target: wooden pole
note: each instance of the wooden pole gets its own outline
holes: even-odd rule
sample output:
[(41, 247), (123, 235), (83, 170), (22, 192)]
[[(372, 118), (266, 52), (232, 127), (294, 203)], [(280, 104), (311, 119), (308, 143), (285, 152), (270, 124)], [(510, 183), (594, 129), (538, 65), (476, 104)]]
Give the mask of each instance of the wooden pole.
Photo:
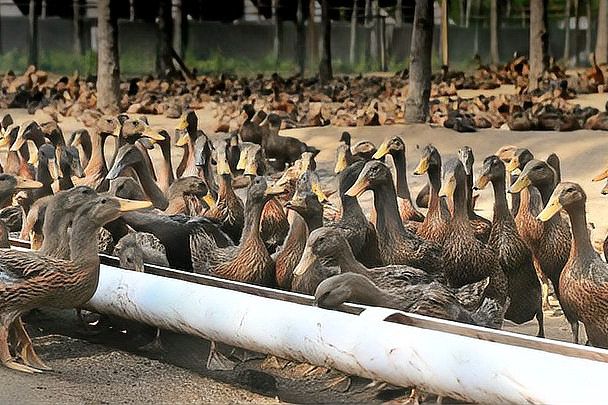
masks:
[(183, 15), (182, 6), (183, 8), (182, 0), (172, 0), (172, 7), (173, 29), (173, 48), (180, 57), (184, 57), (184, 48), (183, 39), (184, 33), (182, 25), (183, 23)]
[(409, 85), (408, 94), (406, 101), (405, 118), (407, 123), (425, 122), (428, 116), (431, 85), (431, 67), (432, 41), (434, 24), (433, 11), (433, 0), (416, 0), (411, 44)]
[(490, 32), (491, 36), (490, 41), (491, 61), (493, 64), (497, 64), (500, 62), (499, 47), (499, 19), (498, 0), (491, 0), (490, 15)]
[(29, 0), (29, 12), (28, 16), (29, 20), (28, 33), (27, 39), (28, 45), (28, 64), (36, 66), (38, 65), (38, 17), (36, 13), (37, 0)]
[(349, 58), (349, 62), (351, 67), (355, 65), (356, 61), (356, 50), (357, 30), (357, 26), (358, 0), (353, 0), (353, 7), (351, 16), (350, 35)]
[(98, 53), (97, 90), (97, 107), (103, 111), (110, 112), (115, 112), (118, 108), (120, 77), (119, 55), (118, 48), (118, 28), (115, 3), (118, 0), (98, 0), (98, 17), (97, 39)]
[(323, 27), (322, 50), (322, 56), (319, 68), (319, 75), (321, 83), (325, 84), (329, 82), (333, 77), (331, 55), (331, 20), (329, 12), (329, 0), (322, 0), (322, 23)]

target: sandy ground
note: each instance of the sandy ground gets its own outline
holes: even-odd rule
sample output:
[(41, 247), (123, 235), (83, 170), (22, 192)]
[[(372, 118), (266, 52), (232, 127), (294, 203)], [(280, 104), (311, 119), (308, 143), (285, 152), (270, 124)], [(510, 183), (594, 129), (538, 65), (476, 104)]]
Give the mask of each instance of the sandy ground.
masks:
[[(34, 319), (29, 326), (37, 330), (39, 337), (34, 341), (40, 353), (57, 372), (29, 377), (0, 368), (0, 379), (3, 383), (0, 392), (0, 403), (34, 402), (91, 403), (122, 402), (126, 403), (157, 402), (204, 403), (275, 402), (274, 394), (258, 395), (207, 376), (146, 357), (139, 352), (126, 348), (109, 348), (73, 334), (69, 329), (59, 330), (57, 335), (49, 335), (59, 321), (46, 320), (51, 326), (41, 331)], [(608, 133), (584, 130), (564, 133), (550, 132), (514, 132), (503, 130), (484, 130), (471, 134), (462, 134), (443, 128), (432, 128), (427, 125), (394, 125), (396, 126), (344, 128), (332, 127), (298, 129), (283, 131), (284, 135), (295, 136), (323, 150), (317, 158), (319, 172), (328, 187), (332, 187), (335, 150), (342, 130), (351, 132), (354, 142), (365, 138), (379, 145), (386, 137), (401, 135), (407, 144), (408, 172), (412, 174), (420, 155), (420, 148), (432, 142), (446, 159), (455, 155), (459, 147), (467, 145), (473, 148), (476, 158), (476, 171), (485, 157), (493, 153), (501, 146), (511, 144), (529, 148), (541, 160), (554, 151), (562, 160), (562, 179), (579, 182), (588, 193), (588, 221), (595, 224), (594, 239), (603, 241), (608, 229), (608, 222), (603, 214), (608, 203), (600, 193), (603, 183), (592, 183), (590, 179), (608, 164)], [(551, 339), (568, 340), (570, 336), (569, 328), (559, 311), (545, 312), (546, 336)], [(489, 188), (481, 193), (477, 204), (478, 214), (491, 218), (492, 194)], [(171, 134), (177, 121), (156, 116), (148, 116), (151, 126), (168, 129)], [(507, 323), (505, 330), (534, 335), (537, 331), (536, 321), (518, 326)], [(198, 112), (203, 130), (211, 134), (215, 123), (211, 111), (202, 110)], [(603, 108), (607, 95), (588, 95), (580, 98), (579, 102)], [(60, 123), (66, 136), (82, 125), (71, 117)], [(413, 195), (426, 183), (426, 178), (412, 175), (408, 178)], [(278, 397), (286, 401), (305, 402), (305, 396), (290, 397), (287, 393), (300, 389), (291, 387)], [(32, 118), (23, 110), (9, 110), (17, 122)], [(363, 194), (360, 200), (365, 209), (371, 207), (372, 199), (370, 192)], [(175, 149), (173, 158), (176, 165), (181, 157), (181, 151)], [(321, 402), (321, 397), (311, 396), (310, 401)], [(160, 154), (156, 149), (152, 154), (154, 159), (158, 159)], [(109, 153), (113, 145), (108, 145)]]

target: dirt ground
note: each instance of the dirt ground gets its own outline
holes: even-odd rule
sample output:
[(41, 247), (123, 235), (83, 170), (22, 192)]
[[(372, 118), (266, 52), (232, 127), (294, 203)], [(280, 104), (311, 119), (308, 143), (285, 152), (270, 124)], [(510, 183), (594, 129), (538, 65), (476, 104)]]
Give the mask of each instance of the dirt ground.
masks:
[[(52, 317), (41, 323), (34, 317), (28, 326), (36, 337), (35, 344), (39, 353), (57, 371), (35, 376), (24, 375), (0, 368), (0, 403), (138, 403), (149, 402), (202, 403), (240, 403), (244, 402), (267, 403), (277, 402), (276, 395), (284, 401), (299, 402), (320, 402), (338, 397), (326, 396), (289, 396), (290, 392), (302, 390), (302, 386), (287, 386), (276, 392), (266, 391), (261, 395), (253, 393), (248, 389), (235, 386), (240, 384), (238, 377), (222, 378), (172, 365), (180, 362), (160, 361), (129, 347), (92, 343), (91, 339), (74, 334), (71, 329), (60, 325), (61, 321)], [(427, 125), (397, 125), (384, 127), (339, 128), (335, 127), (307, 128), (282, 131), (286, 135), (295, 136), (323, 151), (317, 157), (318, 169), (326, 186), (333, 189), (333, 166), (338, 139), (344, 129), (352, 133), (354, 143), (365, 138), (379, 145), (383, 139), (395, 135), (401, 135), (407, 144), (408, 173), (412, 173), (420, 155), (419, 149), (432, 142), (446, 159), (455, 155), (459, 147), (466, 145), (472, 147), (476, 157), (476, 171), (484, 157), (494, 153), (501, 146), (510, 144), (529, 148), (541, 160), (554, 151), (562, 160), (562, 179), (579, 182), (588, 193), (587, 211), (589, 222), (594, 223), (593, 240), (602, 241), (608, 230), (608, 223), (603, 214), (608, 203), (600, 193), (604, 183), (592, 183), (590, 179), (608, 164), (608, 134), (600, 131), (552, 132), (513, 132), (506, 130), (483, 130), (470, 134), (462, 134), (443, 128), (432, 128)], [(545, 312), (545, 326), (547, 339), (570, 340), (569, 328), (559, 310)], [(478, 214), (492, 218), (492, 192), (490, 188), (481, 192), (477, 205)], [(215, 124), (212, 111), (203, 109), (197, 112), (203, 129), (210, 135)], [(532, 335), (537, 333), (536, 321), (532, 321), (522, 325), (506, 324), (505, 330)], [(151, 126), (172, 131), (177, 121), (162, 117), (148, 116)], [(588, 95), (578, 102), (602, 108), (608, 97), (604, 95)], [(83, 126), (71, 117), (59, 123), (66, 135)], [(426, 182), (426, 178), (410, 175), (408, 179), (414, 195)], [(32, 118), (23, 110), (9, 110), (0, 113), (10, 112), (17, 122)], [(370, 192), (363, 194), (360, 200), (365, 210), (371, 207), (372, 200)], [(181, 151), (176, 149), (173, 156), (175, 164), (179, 162)], [(155, 160), (160, 157), (160, 152), (156, 150), (151, 154)], [(114, 147), (108, 144), (108, 152)]]

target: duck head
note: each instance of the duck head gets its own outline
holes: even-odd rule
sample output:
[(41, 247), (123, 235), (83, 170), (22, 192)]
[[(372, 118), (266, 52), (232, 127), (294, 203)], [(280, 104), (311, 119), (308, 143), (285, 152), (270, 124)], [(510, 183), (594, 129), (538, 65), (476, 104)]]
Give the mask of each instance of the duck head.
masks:
[(414, 172), (415, 175), (422, 175), (428, 172), (429, 168), (433, 167), (434, 168), (440, 169), (442, 164), (440, 155), (438, 151), (434, 146), (429, 144), (423, 148), (421, 158)]
[(388, 184), (392, 184), (392, 176), (388, 167), (383, 162), (373, 160), (366, 163), (354, 184), (346, 191), (345, 195), (352, 197), (357, 197), (367, 190), (373, 190), (380, 186)]
[(555, 181), (555, 174), (554, 169), (549, 166), (546, 162), (539, 160), (533, 159), (526, 164), (523, 169), (516, 182), (512, 184), (509, 190), (510, 193), (518, 193), (525, 188), (533, 184), (535, 187), (553, 185)]
[(572, 208), (584, 209), (586, 201), (586, 195), (580, 184), (569, 182), (563, 182), (557, 185), (544, 209), (538, 214), (537, 219), (538, 219), (544, 222), (549, 220), (563, 209), (567, 211)]
[(484, 159), (484, 160), (480, 174), (475, 184), (475, 188), (479, 190), (484, 190), (488, 183), (505, 178), (505, 165), (501, 159), (497, 155), (493, 155)]
[(374, 159), (381, 159), (386, 155), (390, 153), (392, 155), (399, 153), (405, 153), (405, 144), (400, 136), (395, 136), (384, 141), (379, 147), (372, 157)]

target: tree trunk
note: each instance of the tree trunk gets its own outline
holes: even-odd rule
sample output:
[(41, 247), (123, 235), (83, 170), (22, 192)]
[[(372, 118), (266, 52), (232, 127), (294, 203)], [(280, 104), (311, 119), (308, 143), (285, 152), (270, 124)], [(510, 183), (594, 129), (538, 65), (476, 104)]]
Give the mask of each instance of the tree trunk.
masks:
[(305, 0), (298, 0), (298, 5), (296, 18), (297, 20), (297, 34), (296, 41), (297, 57), (300, 77), (304, 77), (305, 73), (306, 61), (306, 33), (304, 21), (304, 14)]
[(322, 0), (322, 21), (323, 29), (322, 52), (322, 56), (319, 67), (319, 74), (321, 83), (326, 84), (333, 78), (331, 58), (331, 21), (329, 13), (329, 0)]
[(357, 30), (357, 26), (358, 0), (353, 0), (353, 7), (351, 16), (350, 37), (349, 58), (349, 62), (351, 67), (355, 65), (356, 59), (356, 48)]
[(133, 22), (135, 19), (135, 13), (134, 0), (129, 0), (129, 20)]
[(580, 9), (579, 4), (580, 6), (579, 0), (573, 0), (574, 3), (575, 17), (574, 44), (573, 48), (574, 52), (575, 60), (575, 64), (578, 65), (580, 61), (579, 42), (579, 35), (580, 29), (579, 25), (580, 17)]
[(491, 36), (490, 40), (490, 44), (491, 62), (494, 64), (498, 64), (500, 61), (499, 46), (499, 9), (498, 0), (491, 0), (490, 17), (490, 32)]
[(97, 107), (105, 112), (113, 112), (117, 111), (119, 96), (120, 76), (118, 42), (118, 28), (116, 12), (116, 7), (118, 0), (99, 0), (97, 8), (98, 17), (97, 28), (98, 61), (97, 82)]
[(448, 31), (448, 9), (447, 0), (441, 0), (441, 50), (442, 64), (449, 67), (449, 54)]
[[(395, 11), (395, 23), (396, 27), (402, 27), (403, 25), (403, 0), (396, 0)], [(354, 0), (355, 8), (358, 0)]]
[(319, 51), (317, 37), (316, 33), (315, 18), (315, 0), (308, 0), (309, 13), (308, 28), (308, 33), (307, 37), (308, 41), (309, 57), (309, 65), (313, 70), (317, 64)]
[(82, 19), (84, 11), (84, 4), (82, 4), (82, 0), (73, 0), (73, 52), (78, 55), (82, 55), (84, 52), (83, 42), (82, 38), (83, 34), (83, 24)]
[(379, 52), (378, 23), (377, 23), (379, 11), (378, 0), (371, 0), (371, 8), (369, 29), (370, 37), (370, 58), (376, 65), (379, 57)]
[(29, 19), (28, 34), (27, 38), (28, 48), (28, 64), (38, 66), (38, 17), (36, 13), (37, 0), (29, 0), (29, 13), (28, 15)]
[(599, 0), (599, 6), (597, 24), (597, 31), (595, 51), (596, 60), (598, 64), (608, 63), (608, 0)]
[(171, 0), (159, 0), (158, 29), (157, 58), (156, 68), (156, 72), (159, 77), (164, 78), (169, 74), (173, 73), (174, 69), (172, 58), (173, 28), (171, 10)]
[(405, 119), (407, 123), (425, 122), (428, 116), (430, 92), (431, 88), (431, 61), (433, 29), (434, 25), (433, 16), (433, 0), (416, 0), (414, 15), (412, 38), (410, 56), (409, 88), (406, 103)]
[(591, 33), (592, 25), (591, 23), (592, 19), (591, 0), (587, 0), (586, 3), (586, 14), (588, 25), (587, 23), (587, 28), (585, 36), (585, 54), (590, 56), (591, 52)]
[(275, 64), (278, 68), (281, 60), (281, 53), (283, 34), (283, 23), (281, 15), (279, 11), (280, 4), (280, 0), (274, 0), (273, 3), (274, 31), (273, 49), (273, 53), (275, 58)]
[(568, 65), (571, 52), (570, 51), (570, 30), (571, 8), (571, 0), (566, 0), (565, 11), (565, 19), (566, 21), (565, 26), (564, 49), (564, 53), (563, 58)]
[(539, 82), (545, 69), (544, 63), (545, 61), (545, 50), (544, 41), (546, 36), (545, 17), (545, 5), (543, 0), (530, 0), (530, 43), (529, 47), (530, 51), (530, 62), (529, 89), (532, 90), (538, 88)]
[(183, 10), (182, 0), (172, 0), (173, 33), (173, 47), (177, 54), (182, 58), (184, 58), (184, 30), (183, 25), (187, 19), (184, 15)]
[(467, 0), (466, 7), (465, 26), (466, 27), (468, 28), (470, 23), (470, 19), (472, 6), (473, 0)]

